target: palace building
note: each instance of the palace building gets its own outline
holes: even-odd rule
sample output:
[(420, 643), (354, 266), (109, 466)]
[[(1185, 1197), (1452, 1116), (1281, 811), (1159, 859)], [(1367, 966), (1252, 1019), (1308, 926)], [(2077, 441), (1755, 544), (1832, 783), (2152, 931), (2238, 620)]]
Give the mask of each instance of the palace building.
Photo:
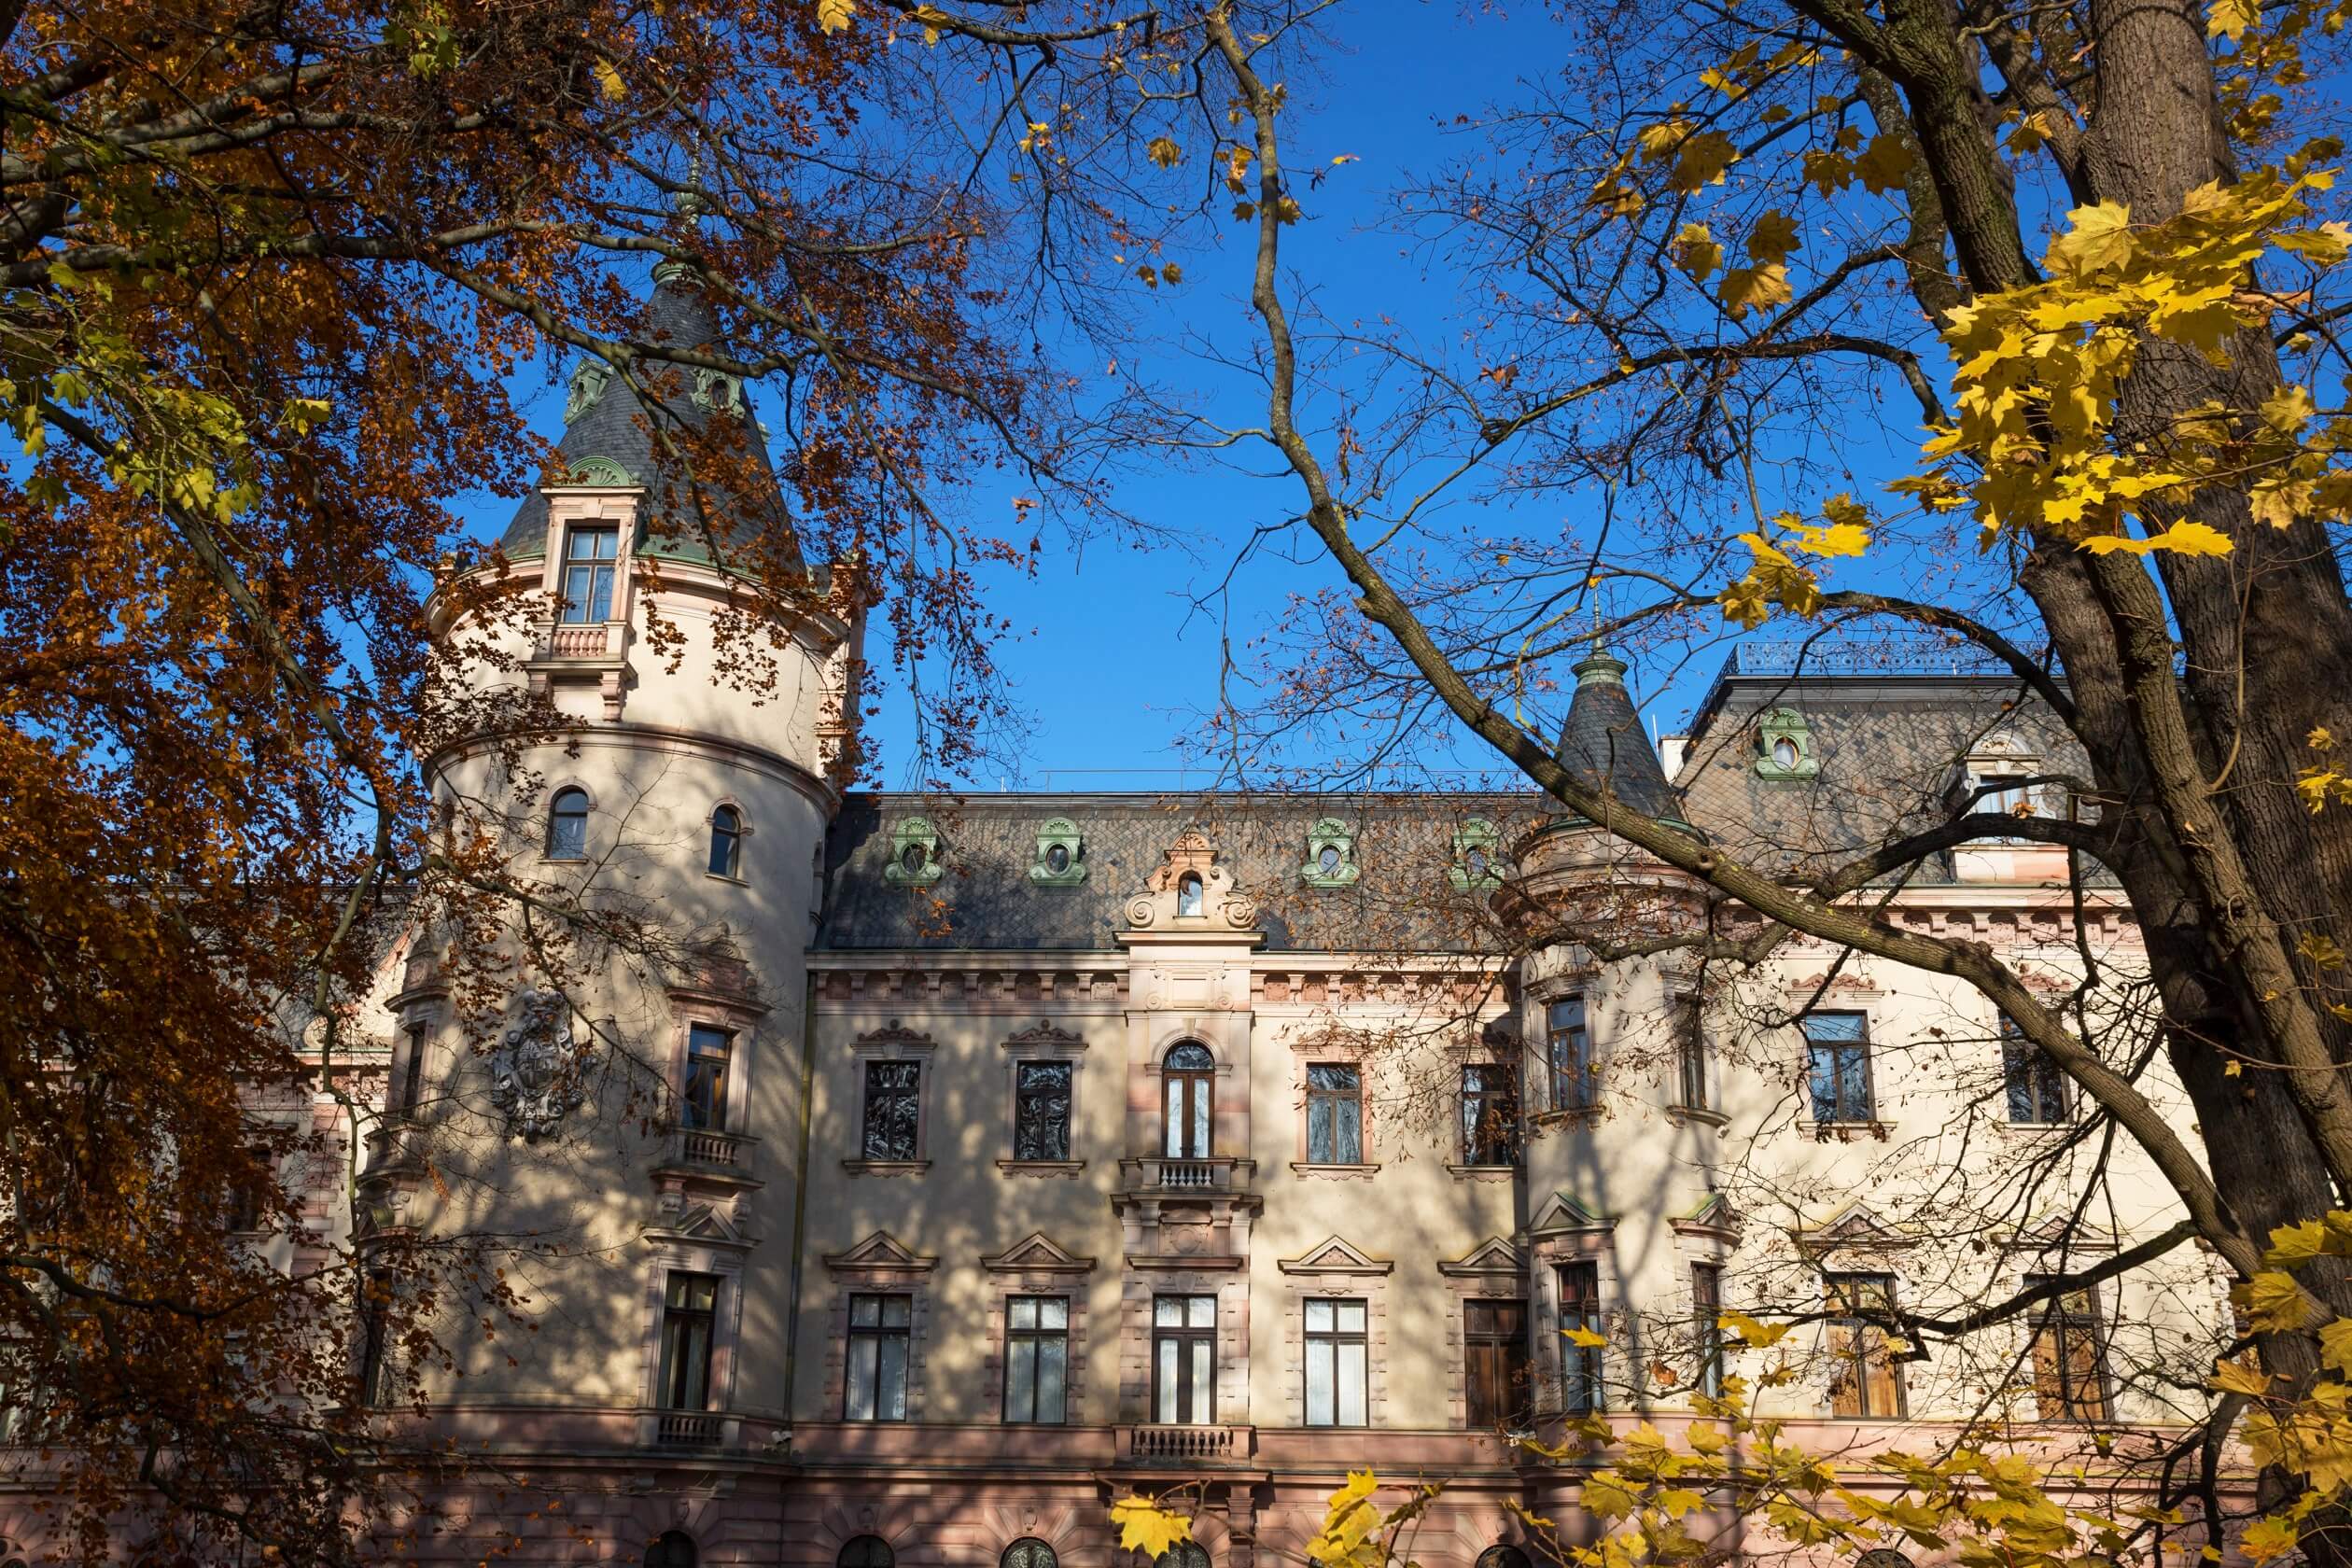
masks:
[[(525, 1524), (486, 1480), (434, 1500), (416, 1560), (471, 1562), (508, 1527), (520, 1561), (1093, 1568), (1121, 1562), (1108, 1505), (1129, 1491), (1171, 1491), (1198, 1519), (1169, 1568), (1295, 1563), (1348, 1469), (1443, 1485), (1408, 1548), (1428, 1568), (1527, 1568), (1526, 1512), (1576, 1526), (1582, 1458), (1566, 1423), (1589, 1413), (1673, 1423), (1733, 1373), (1799, 1438), (1859, 1461), (1987, 1422), (2051, 1452), (2086, 1455), (2085, 1488), (2153, 1498), (2156, 1450), (2183, 1429), (2229, 1321), (2219, 1276), (2191, 1248), (2057, 1296), (1966, 1341), (1891, 1345), (1877, 1312), (1943, 1314), (2091, 1267), (2177, 1222), (2168, 1189), (1974, 993), (1944, 978), (1796, 940), (1744, 966), (1722, 949), (1758, 929), (1691, 879), (1532, 794), (924, 796), (845, 791), (857, 718), (862, 615), (847, 567), (831, 602), (777, 625), (774, 684), (753, 694), (729, 683), (715, 628), (733, 609), (729, 581), (657, 476), (647, 408), (597, 369), (575, 381), (559, 483), (530, 499), (503, 539), (514, 620), (483, 630), (482, 688), (543, 694), (573, 727), (543, 742), (483, 733), (430, 760), (454, 831), (496, 834), (513, 875), (665, 936), (572, 940), (559, 962), (521, 943), (500, 1027), (481, 1029), (429, 925), (401, 932), (359, 1022), (380, 1035), (380, 1109), (359, 1188), (367, 1225), (519, 1238), (532, 1333), (449, 1339), (457, 1365), (424, 1369), (434, 1427), (566, 1502)], [(1686, 734), (1654, 746), (1608, 653), (1579, 663), (1560, 755), (1632, 808), (1686, 823), (1728, 852), (1802, 870), (1900, 835), (1983, 785), (2010, 810), (2065, 809), (2065, 763), (2059, 733), (2008, 677), (1900, 648), (1813, 666), (1746, 650), (1717, 679)], [(2139, 1051), (2127, 1006), (2140, 945), (2121, 900), (2043, 844), (1964, 845), (1868, 893), (1886, 921), (1986, 942)], [(736, 387), (706, 372), (668, 413), (695, 425), (749, 419)], [(689, 343), (710, 319), (675, 277), (659, 285), (649, 321)], [(1726, 1343), (1723, 1309), (1805, 1319), (1770, 1351)]]

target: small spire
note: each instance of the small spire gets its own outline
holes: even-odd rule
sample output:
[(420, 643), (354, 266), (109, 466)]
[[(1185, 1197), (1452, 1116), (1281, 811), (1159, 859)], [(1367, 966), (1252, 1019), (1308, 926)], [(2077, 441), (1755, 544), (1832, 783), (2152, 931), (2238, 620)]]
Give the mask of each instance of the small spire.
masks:
[[(708, 204), (701, 194), (703, 173), (702, 149), (698, 141), (693, 146), (681, 189), (672, 193), (670, 210), (679, 221), (678, 227), (689, 234), (699, 230), (708, 210)], [(690, 263), (675, 259), (665, 259), (654, 266), (653, 276), (657, 287), (691, 279), (696, 271)]]

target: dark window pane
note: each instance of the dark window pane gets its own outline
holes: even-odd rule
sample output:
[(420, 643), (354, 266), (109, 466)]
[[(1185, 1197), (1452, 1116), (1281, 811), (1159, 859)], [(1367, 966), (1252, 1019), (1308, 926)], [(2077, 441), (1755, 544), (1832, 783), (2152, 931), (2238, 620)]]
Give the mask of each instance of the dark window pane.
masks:
[(874, 1160), (913, 1160), (918, 1158), (920, 1063), (875, 1061), (867, 1063), (865, 1118), (862, 1141), (863, 1157)]
[(1316, 1063), (1309, 1065), (1308, 1122), (1308, 1159), (1316, 1164), (1354, 1164), (1362, 1162), (1362, 1104), (1360, 1070), (1345, 1064)]
[(1875, 1118), (1865, 1015), (1856, 1013), (1807, 1013), (1803, 1027), (1808, 1043), (1808, 1083), (1813, 1120), (1817, 1123), (1867, 1122)]
[(1015, 1159), (1061, 1161), (1070, 1158), (1072, 1069), (1067, 1062), (1020, 1063), (1016, 1071), (1015, 1140)]
[(904, 1421), (907, 1415), (907, 1387), (910, 1355), (911, 1297), (903, 1295), (860, 1295), (852, 1297), (847, 1363), (846, 1418), (854, 1421)]
[(725, 1030), (703, 1024), (691, 1025), (681, 1111), (684, 1127), (693, 1129), (723, 1129), (725, 1126), (729, 1070), (733, 1039)]
[[(1561, 1330), (1578, 1329), (1592, 1334), (1604, 1333), (1597, 1262), (1575, 1262), (1561, 1267)], [(1564, 1407), (1573, 1414), (1596, 1413), (1603, 1408), (1603, 1348), (1597, 1345), (1584, 1345), (1563, 1338)]]
[(2071, 1120), (2067, 1081), (2063, 1071), (2043, 1049), (2016, 1032), (2013, 1026), (2005, 1021), (2001, 1029), (2006, 1099), (2009, 1122), (2020, 1125), (2059, 1125)]

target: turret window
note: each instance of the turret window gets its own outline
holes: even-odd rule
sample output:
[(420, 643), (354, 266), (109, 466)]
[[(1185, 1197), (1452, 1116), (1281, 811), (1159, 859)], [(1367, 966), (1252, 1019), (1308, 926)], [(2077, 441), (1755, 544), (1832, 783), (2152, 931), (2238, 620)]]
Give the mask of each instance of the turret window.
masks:
[(586, 859), (585, 844), (590, 805), (586, 791), (574, 786), (557, 791), (551, 801), (546, 844), (546, 856), (553, 860), (575, 861)]
[(1178, 917), (1191, 917), (1202, 916), (1204, 910), (1203, 889), (1202, 881), (1197, 874), (1187, 873), (1178, 881)]
[(573, 526), (566, 537), (561, 621), (567, 623), (598, 623), (611, 620), (618, 530), (611, 526)]
[(711, 814), (707, 866), (710, 875), (733, 879), (739, 876), (743, 822), (741, 813), (734, 805), (721, 805)]
[(685, 1127), (694, 1130), (725, 1130), (729, 1071), (732, 1056), (733, 1036), (727, 1030), (697, 1022), (690, 1026), (681, 1109)]

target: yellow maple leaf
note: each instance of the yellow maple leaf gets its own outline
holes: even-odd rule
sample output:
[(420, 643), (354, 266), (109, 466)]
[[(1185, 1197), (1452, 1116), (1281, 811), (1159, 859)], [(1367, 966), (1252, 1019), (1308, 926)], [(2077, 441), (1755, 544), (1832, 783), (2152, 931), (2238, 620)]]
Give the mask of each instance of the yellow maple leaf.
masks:
[(817, 15), (819, 26), (828, 35), (847, 30), (851, 25), (856, 10), (856, 0), (817, 0)]
[(2316, 405), (2308, 391), (2302, 386), (2289, 385), (2277, 389), (2260, 405), (2260, 414), (2265, 426), (2279, 435), (2291, 436), (2299, 432), (2316, 412)]
[(2251, 1327), (2260, 1332), (2294, 1332), (2305, 1326), (2311, 1320), (2315, 1305), (2291, 1275), (2278, 1270), (2263, 1270), (2232, 1290), (2233, 1302), (2245, 1311)]
[(923, 28), (926, 46), (935, 46), (942, 35), (942, 26), (952, 20), (948, 14), (935, 7), (927, 4), (918, 6), (907, 14)]
[(2317, 1334), (2322, 1344), (2322, 1364), (2340, 1372), (2352, 1374), (2352, 1320), (2338, 1318), (2321, 1326)]
[(1726, 1311), (1718, 1316), (1717, 1326), (1738, 1337), (1743, 1345), (1757, 1348), (1771, 1347), (1790, 1333), (1792, 1325), (1785, 1323), (1766, 1324), (1747, 1314), (1736, 1311)]
[(2097, 555), (2120, 551), (2142, 556), (2158, 550), (2191, 556), (2216, 556), (2231, 553), (2233, 547), (2228, 537), (2202, 522), (2185, 521), (2144, 539), (2113, 534), (2095, 535), (2082, 540), (2082, 548)]
[(2260, 1371), (2234, 1361), (2223, 1361), (2218, 1363), (2208, 1385), (2219, 1391), (2259, 1397), (2267, 1394), (2272, 1379)]
[(1900, 186), (1911, 166), (1913, 156), (1911, 148), (1900, 136), (1887, 132), (1874, 136), (1862, 157), (1855, 161), (1855, 171), (1871, 194), (1880, 194)]
[(611, 62), (600, 55), (595, 59), (594, 73), (606, 98), (616, 101), (626, 97), (626, 87), (618, 70)]
[(1723, 256), (1722, 245), (1715, 241), (1707, 224), (1693, 222), (1683, 225), (1674, 241), (1674, 259), (1676, 266), (1696, 280), (1702, 282), (1720, 267)]
[(1163, 135), (1152, 140), (1147, 147), (1147, 154), (1153, 162), (1163, 169), (1174, 167), (1181, 160), (1181, 147), (1172, 138)]
[(1675, 188), (1687, 193), (1695, 192), (1707, 184), (1723, 184), (1729, 165), (1738, 161), (1740, 154), (1729, 135), (1720, 132), (1706, 132), (1687, 138), (1679, 147), (1673, 179)]
[(2008, 147), (2012, 154), (2025, 156), (2037, 151), (2049, 137), (2051, 129), (2047, 111), (2037, 110), (2024, 118), (2010, 132), (2007, 141)]
[(1746, 247), (1751, 259), (1762, 266), (1771, 266), (1785, 261), (1786, 257), (1801, 246), (1795, 220), (1777, 209), (1771, 209), (1760, 215), (1750, 231)]
[(2303, 935), (2297, 943), (2296, 952), (2321, 969), (2340, 968), (2345, 960), (2345, 951), (2334, 939), (2322, 933), (2311, 932)]
[(1803, 176), (1824, 196), (1832, 195), (1842, 189), (1853, 179), (1853, 165), (1849, 160), (1838, 152), (1823, 149), (1814, 149), (1804, 152), (1801, 162)]
[(2259, 0), (2214, 0), (2208, 10), (2206, 35), (2209, 39), (2225, 36), (2234, 43), (2241, 40), (2245, 33), (2259, 22)]
[(1309, 1560), (1336, 1568), (1380, 1568), (1387, 1556), (1379, 1533), (1382, 1520), (1379, 1510), (1370, 1500), (1379, 1484), (1375, 1472), (1368, 1470), (1349, 1472), (1346, 1483), (1328, 1497), (1326, 1516), (1320, 1532), (1303, 1548)]
[(1766, 310), (1789, 301), (1793, 296), (1786, 279), (1785, 267), (1776, 263), (1768, 266), (1732, 268), (1726, 273), (1718, 292), (1721, 301), (1734, 319), (1741, 319), (1751, 309)]
[(1160, 1507), (1156, 1499), (1132, 1494), (1114, 1502), (1110, 1511), (1112, 1523), (1121, 1531), (1121, 1549), (1141, 1551), (1154, 1557), (1190, 1538), (1190, 1519)]
[(2069, 211), (2069, 231), (2053, 241), (2046, 257), (2051, 272), (2077, 275), (2124, 263), (2131, 259), (2134, 243), (2129, 225), (2129, 207), (2107, 200)]
[(1608, 1341), (1605, 1336), (1580, 1326), (1562, 1328), (1560, 1333), (1573, 1343), (1582, 1348), (1592, 1349), (1605, 1347)]

